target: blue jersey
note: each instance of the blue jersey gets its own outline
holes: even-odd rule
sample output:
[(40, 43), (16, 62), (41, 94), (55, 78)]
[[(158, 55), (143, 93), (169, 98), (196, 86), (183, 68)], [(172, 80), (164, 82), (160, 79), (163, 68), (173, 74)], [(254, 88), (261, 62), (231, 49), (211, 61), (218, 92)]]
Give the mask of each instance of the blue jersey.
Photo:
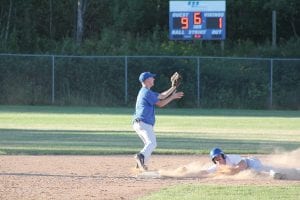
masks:
[(139, 92), (137, 98), (135, 112), (133, 119), (135, 120), (137, 119), (142, 121), (153, 126), (155, 123), (155, 104), (159, 101), (158, 97), (159, 93), (153, 92), (152, 90), (145, 88), (147, 87), (142, 87)]

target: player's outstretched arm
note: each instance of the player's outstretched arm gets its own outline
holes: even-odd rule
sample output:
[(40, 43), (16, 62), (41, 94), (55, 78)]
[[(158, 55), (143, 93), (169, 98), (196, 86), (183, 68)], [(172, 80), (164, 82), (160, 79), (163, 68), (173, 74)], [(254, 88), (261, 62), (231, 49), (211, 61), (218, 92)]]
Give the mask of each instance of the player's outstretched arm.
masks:
[(243, 160), (241, 160), (238, 164), (234, 166), (220, 165), (218, 166), (217, 170), (217, 174), (232, 175), (236, 174), (248, 168), (247, 163)]
[(177, 72), (175, 72), (171, 77), (170, 79), (171, 83), (171, 87), (167, 90), (161, 93), (160, 94), (158, 97), (160, 99), (165, 99), (171, 95), (172, 93), (176, 92), (176, 88), (178, 88), (181, 83), (182, 79), (182, 76)]
[(159, 94), (158, 99), (162, 99), (161, 100), (165, 99), (171, 95), (176, 89), (176, 86), (173, 86), (171, 87), (167, 90)]
[(156, 106), (160, 107), (164, 107), (165, 106), (173, 100), (175, 99), (179, 99), (183, 97), (184, 95), (184, 93), (182, 92), (175, 92), (168, 97), (166, 99), (160, 100), (156, 103)]

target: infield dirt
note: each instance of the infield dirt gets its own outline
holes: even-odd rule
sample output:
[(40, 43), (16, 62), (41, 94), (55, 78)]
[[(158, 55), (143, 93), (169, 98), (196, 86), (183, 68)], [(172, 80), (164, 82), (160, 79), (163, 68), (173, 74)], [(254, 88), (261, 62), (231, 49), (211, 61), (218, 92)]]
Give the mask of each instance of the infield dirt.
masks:
[[(161, 179), (145, 178), (137, 178), (138, 171), (135, 168), (135, 162), (132, 155), (96, 156), (12, 156), (2, 155), (0, 158), (0, 195), (1, 199), (17, 200), (21, 199), (26, 200), (37, 200), (88, 199), (116, 200), (117, 199), (138, 199), (138, 198), (172, 185), (192, 183), (197, 184), (224, 185), (280, 185), (299, 184), (300, 188), (300, 179), (288, 180), (275, 180), (268, 176), (263, 176), (247, 172), (234, 176), (227, 176), (211, 178), (199, 178), (195, 177), (185, 178), (165, 178)], [(149, 164), (150, 170), (155, 170), (162, 169), (171, 171), (181, 166), (186, 166), (191, 169), (204, 166), (211, 163), (208, 156), (186, 155), (153, 155)], [(298, 150), (294, 154), (282, 154), (278, 157), (265, 155), (256, 155), (263, 163), (267, 163), (283, 167), (300, 167), (299, 163), (300, 159)], [(284, 159), (292, 160), (290, 162), (283, 161)]]

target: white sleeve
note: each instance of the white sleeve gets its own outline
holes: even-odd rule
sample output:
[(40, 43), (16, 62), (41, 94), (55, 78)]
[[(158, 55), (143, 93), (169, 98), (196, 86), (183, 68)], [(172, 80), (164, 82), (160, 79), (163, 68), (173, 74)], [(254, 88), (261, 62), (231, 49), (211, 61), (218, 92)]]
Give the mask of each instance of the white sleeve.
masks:
[(239, 155), (226, 155), (226, 165), (228, 165), (233, 166), (238, 164), (242, 161), (242, 157)]
[(217, 164), (216, 166), (215, 164), (211, 166), (207, 169), (205, 170), (209, 173), (215, 173), (217, 169)]

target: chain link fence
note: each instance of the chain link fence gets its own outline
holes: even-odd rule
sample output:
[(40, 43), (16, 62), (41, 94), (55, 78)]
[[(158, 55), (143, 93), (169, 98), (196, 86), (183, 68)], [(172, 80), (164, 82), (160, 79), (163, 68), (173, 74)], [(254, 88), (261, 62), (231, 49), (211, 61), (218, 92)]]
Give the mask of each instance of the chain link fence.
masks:
[(133, 106), (140, 86), (138, 79), (139, 74), (144, 71), (149, 71), (158, 74), (153, 90), (160, 92), (170, 87), (170, 77), (176, 70), (183, 75), (183, 83), (179, 89), (185, 91), (185, 98), (172, 103), (170, 107), (183, 107), (261, 109), (300, 109), (300, 59), (258, 58), (218, 57), (174, 56), (74, 56), (52, 55), (4, 54), (0, 54), (0, 104), (45, 105), (53, 104), (58, 105), (81, 105), (104, 106)]

